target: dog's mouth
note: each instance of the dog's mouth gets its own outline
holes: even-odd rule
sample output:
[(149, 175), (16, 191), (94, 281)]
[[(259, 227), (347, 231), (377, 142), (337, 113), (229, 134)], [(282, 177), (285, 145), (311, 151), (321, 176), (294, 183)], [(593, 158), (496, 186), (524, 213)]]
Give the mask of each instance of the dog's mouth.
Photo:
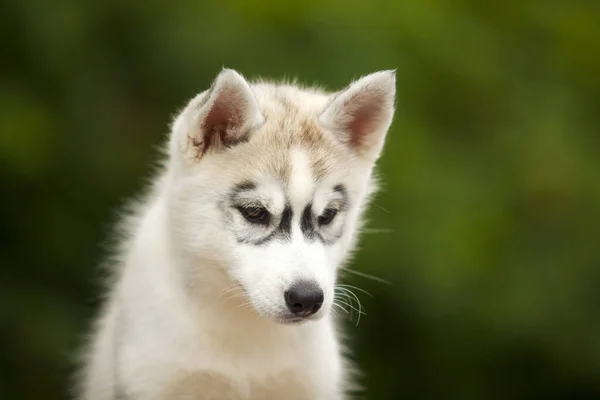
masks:
[(287, 325), (294, 325), (317, 320), (320, 319), (320, 315), (314, 314), (307, 315), (303, 316), (290, 314), (283, 314), (271, 319), (280, 324)]
[(309, 318), (303, 317), (291, 316), (288, 316), (284, 317), (280, 317), (275, 319), (275, 322), (285, 325), (293, 325), (300, 324), (304, 322), (309, 321)]
[(297, 324), (303, 322), (307, 320), (307, 318), (297, 317), (284, 317), (286, 318), (281, 318), (279, 322), (285, 324)]

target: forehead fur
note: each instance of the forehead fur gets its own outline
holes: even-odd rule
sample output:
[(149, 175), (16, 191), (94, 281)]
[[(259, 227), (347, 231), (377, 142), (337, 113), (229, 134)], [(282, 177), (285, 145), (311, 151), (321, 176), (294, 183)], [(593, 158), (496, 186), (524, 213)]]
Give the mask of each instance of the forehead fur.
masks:
[(306, 154), (313, 179), (317, 182), (335, 170), (343, 169), (345, 164), (353, 158), (351, 152), (337, 140), (334, 136), (319, 125), (318, 117), (331, 99), (331, 95), (317, 89), (303, 88), (288, 84), (280, 84), (260, 82), (251, 85), (261, 112), (265, 119), (264, 124), (251, 133), (249, 140), (230, 149), (229, 156), (231, 161), (239, 163), (240, 177), (256, 174), (267, 174), (288, 183), (292, 172), (291, 151), (300, 150)]

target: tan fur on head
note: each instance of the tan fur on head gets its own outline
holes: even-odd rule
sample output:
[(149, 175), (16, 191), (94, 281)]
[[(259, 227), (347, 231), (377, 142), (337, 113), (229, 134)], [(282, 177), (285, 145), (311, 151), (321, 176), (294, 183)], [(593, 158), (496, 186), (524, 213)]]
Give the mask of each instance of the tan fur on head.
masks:
[[(216, 149), (229, 146), (252, 136), (264, 142), (271, 142), (273, 146), (291, 146), (295, 144), (314, 147), (322, 146), (335, 148), (339, 144), (350, 144), (350, 149), (370, 162), (374, 162), (379, 155), (394, 112), (395, 71), (381, 71), (361, 78), (339, 92), (327, 93), (317, 88), (302, 89), (294, 85), (263, 82), (249, 84), (239, 73), (225, 68), (217, 77), (211, 88), (195, 97), (173, 123), (173, 139), (178, 141), (177, 147), (196, 161), (211, 148)], [(314, 163), (323, 163), (317, 155)]]

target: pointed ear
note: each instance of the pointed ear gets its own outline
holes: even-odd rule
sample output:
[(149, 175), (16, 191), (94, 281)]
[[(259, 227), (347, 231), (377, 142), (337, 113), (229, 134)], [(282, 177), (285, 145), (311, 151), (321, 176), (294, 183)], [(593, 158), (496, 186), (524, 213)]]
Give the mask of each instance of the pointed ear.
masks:
[(200, 94), (190, 102), (173, 123), (173, 139), (178, 141), (178, 147), (184, 153), (198, 159), (208, 151), (217, 150), (231, 146), (241, 141), (245, 140), (250, 130), (261, 125), (264, 121), (253, 92), (246, 80), (237, 72), (231, 69), (223, 69), (215, 79), (210, 89)]
[(339, 139), (348, 145), (361, 156), (372, 162), (378, 158), (383, 146), (386, 134), (391, 124), (394, 112), (395, 90), (395, 71), (389, 70), (374, 73), (366, 76), (352, 83), (345, 89), (338, 93), (326, 107), (318, 119), (322, 126), (334, 132)]

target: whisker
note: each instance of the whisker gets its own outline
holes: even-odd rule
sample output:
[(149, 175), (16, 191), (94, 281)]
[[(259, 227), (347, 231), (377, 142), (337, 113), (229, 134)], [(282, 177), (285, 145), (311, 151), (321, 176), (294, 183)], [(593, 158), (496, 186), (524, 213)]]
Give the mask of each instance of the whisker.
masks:
[(367, 315), (362, 310), (362, 305), (357, 295), (349, 289), (344, 287), (336, 287), (343, 292), (347, 293), (347, 294), (352, 296), (357, 302), (359, 308), (358, 310), (357, 327), (360, 322), (360, 318), (361, 314)]
[(365, 290), (355, 286), (347, 284), (337, 284), (336, 286), (346, 287), (355, 289), (361, 292), (366, 294), (367, 295), (372, 298), (374, 298), (374, 296), (370, 293)]
[(375, 204), (372, 204), (376, 207), (380, 208), (382, 210), (387, 213), (391, 213), (392, 212), (388, 210), (381, 206), (381, 205), (373, 203)]
[(347, 292), (346, 290), (345, 292), (345, 288), (339, 287), (335, 286), (337, 287), (333, 290), (338, 289), (338, 292), (334, 294), (334, 298), (336, 296), (343, 296), (343, 298), (349, 299), (351, 303), (353, 300)]
[(335, 302), (334, 301), (333, 305), (336, 306), (344, 311), (344, 312), (348, 313), (348, 310), (342, 306), (342, 305)]
[(353, 303), (356, 297), (351, 291), (350, 289), (336, 285), (337, 286), (333, 289), (336, 290), (337, 288), (337, 293), (335, 293), (339, 296), (342, 296), (347, 299), (348, 299), (350, 303)]
[(371, 279), (378, 282), (390, 285), (392, 284), (392, 282), (376, 276), (350, 269), (351, 268), (343, 268), (343, 270), (364, 278)]
[[(353, 300), (348, 294), (341, 292), (343, 293), (337, 293), (334, 297), (334, 304), (338, 305), (338, 308), (342, 306), (335, 303), (337, 299), (337, 303), (341, 303), (349, 308), (349, 310), (344, 308), (344, 310), (348, 315), (348, 320), (352, 320), (353, 316), (353, 311), (357, 309), (353, 307), (352, 308), (351, 302), (352, 304)], [(339, 295), (343, 295), (345, 297), (339, 297)]]
[[(359, 314), (366, 315), (364, 312), (357, 309), (351, 305), (347, 303), (343, 303), (346, 305), (352, 310), (353, 310), (359, 313)], [(344, 311), (348, 312), (347, 310)]]
[(236, 293), (230, 296), (225, 299), (224, 300), (224, 301), (233, 299), (238, 298), (245, 298), (247, 297), (245, 293)]
[[(242, 290), (241, 286), (239, 284), (235, 284), (230, 287), (224, 290), (217, 296), (217, 300), (221, 300), (223, 296), (236, 290)], [(227, 300), (226, 298), (225, 300)]]

